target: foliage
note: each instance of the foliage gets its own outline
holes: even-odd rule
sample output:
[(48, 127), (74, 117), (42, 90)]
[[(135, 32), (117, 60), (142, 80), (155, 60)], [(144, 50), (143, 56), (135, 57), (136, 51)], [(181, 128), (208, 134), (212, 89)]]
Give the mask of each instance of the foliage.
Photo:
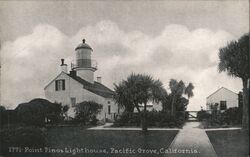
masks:
[(200, 110), (202, 111), (198, 111), (197, 114), (197, 119), (200, 121), (204, 120), (208, 120), (209, 119), (211, 115), (208, 113), (206, 112), (208, 111)]
[(218, 109), (218, 104), (213, 104), (215, 105), (211, 105), (211, 114), (204, 111), (203, 110), (198, 112), (197, 114), (198, 120), (205, 120), (206, 122), (205, 126), (216, 127), (222, 127), (238, 125), (241, 123), (242, 119), (242, 108), (237, 107), (229, 108), (227, 109), (223, 112), (219, 110)]
[[(184, 123), (184, 115), (182, 113), (178, 112), (178, 116), (175, 117), (171, 116), (169, 112), (165, 112), (153, 110), (151, 111), (147, 111), (147, 125), (150, 127), (181, 127)], [(114, 124), (115, 128), (117, 125), (118, 127), (123, 126), (140, 126), (141, 115), (138, 113), (124, 112), (119, 118), (115, 120)]]
[[(176, 115), (175, 111), (185, 111), (189, 102), (189, 100), (188, 99), (193, 96), (193, 92), (194, 86), (192, 83), (190, 83), (187, 85), (186, 86), (182, 80), (178, 81), (174, 79), (171, 79), (169, 83), (169, 87), (171, 92), (167, 97), (163, 104), (163, 111), (171, 110), (171, 115), (174, 116)], [(184, 97), (186, 94), (187, 98)]]
[(133, 112), (135, 107), (140, 113), (139, 105), (142, 104), (147, 104), (148, 101), (153, 101), (158, 103), (159, 102), (164, 100), (167, 94), (166, 90), (163, 87), (163, 83), (159, 80), (154, 80), (150, 75), (138, 74), (133, 74), (133, 73), (129, 76), (128, 76), (127, 80), (122, 80), (117, 86), (115, 83), (115, 93), (116, 93), (114, 98), (115, 100), (120, 106), (125, 108), (125, 111), (132, 112)]
[(92, 101), (85, 101), (83, 102), (82, 102), (76, 105), (76, 120), (82, 122), (84, 123), (82, 124), (86, 124), (87, 122), (91, 122), (92, 125), (96, 125), (97, 121), (96, 117), (98, 113), (100, 113), (103, 107), (102, 105)]
[(0, 126), (3, 126), (5, 123), (7, 118), (6, 111), (5, 107), (4, 106), (0, 106)]
[(222, 115), (224, 122), (228, 124), (228, 125), (230, 124), (234, 124), (232, 125), (236, 124), (240, 124), (242, 119), (242, 110), (240, 108), (236, 107), (232, 108), (230, 108), (226, 110), (226, 111), (222, 113)]
[(245, 34), (237, 41), (231, 41), (226, 47), (220, 48), (219, 53), (219, 59), (220, 61), (218, 66), (219, 72), (223, 72), (223, 71), (227, 72), (228, 75), (241, 78), (243, 83), (243, 113), (242, 124), (244, 129), (249, 129), (249, 89), (247, 89), (247, 82), (250, 78), (250, 62), (249, 41), (249, 34)]
[(0, 155), (6, 155), (8, 152), (8, 147), (20, 147), (41, 148), (45, 146), (47, 142), (47, 140), (45, 132), (43, 129), (41, 129), (34, 127), (20, 127), (16, 128), (5, 128), (0, 130), (1, 147), (0, 148)]
[[(167, 95), (167, 93), (163, 86), (162, 82), (159, 80), (154, 80), (150, 75), (140, 74), (134, 74), (132, 73), (127, 79), (122, 81), (117, 85), (115, 83), (115, 94), (114, 98), (118, 105), (125, 108), (125, 111), (129, 112), (133, 112), (134, 108), (138, 109), (137, 110), (141, 115), (142, 128), (146, 131), (147, 129), (147, 124), (146, 119), (147, 121), (146, 112), (146, 108), (148, 101), (152, 101), (157, 103), (162, 102), (163, 102)], [(141, 113), (141, 109), (140, 111), (139, 106), (140, 105), (142, 104), (144, 105), (143, 112), (145, 113)]]
[(58, 123), (59, 122), (63, 119), (63, 112), (65, 112), (61, 109), (64, 107), (60, 104), (56, 103), (52, 103), (47, 100), (43, 99), (34, 99), (27, 103), (25, 103), (19, 104), (15, 110), (17, 114), (17, 115), (20, 119), (20, 122), (24, 123), (28, 125), (43, 126), (45, 125), (45, 119), (47, 119), (49, 123), (54, 124)]

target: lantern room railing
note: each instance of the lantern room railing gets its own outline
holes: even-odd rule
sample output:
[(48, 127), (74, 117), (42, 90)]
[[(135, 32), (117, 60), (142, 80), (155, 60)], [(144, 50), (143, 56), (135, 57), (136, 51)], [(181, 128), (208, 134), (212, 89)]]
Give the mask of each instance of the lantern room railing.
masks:
[(79, 59), (77, 60), (73, 60), (71, 63), (71, 69), (73, 69), (73, 70), (77, 68), (92, 68), (96, 70), (97, 70), (97, 62), (96, 60), (88, 59)]

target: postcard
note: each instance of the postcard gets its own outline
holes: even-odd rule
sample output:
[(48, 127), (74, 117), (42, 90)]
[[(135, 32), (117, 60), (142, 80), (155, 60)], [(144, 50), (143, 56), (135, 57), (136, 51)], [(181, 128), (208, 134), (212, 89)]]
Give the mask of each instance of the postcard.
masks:
[(71, 0), (67, 1), (59, 0), (44, 1), (40, 0), (30, 1), (0, 1), (0, 50), (1, 54), (0, 63), (0, 157), (184, 157), (249, 157), (250, 52), (249, 47), (249, 1), (245, 0), (238, 1), (200, 0), (159, 0), (155, 1), (143, 0), (118, 1), (114, 0)]

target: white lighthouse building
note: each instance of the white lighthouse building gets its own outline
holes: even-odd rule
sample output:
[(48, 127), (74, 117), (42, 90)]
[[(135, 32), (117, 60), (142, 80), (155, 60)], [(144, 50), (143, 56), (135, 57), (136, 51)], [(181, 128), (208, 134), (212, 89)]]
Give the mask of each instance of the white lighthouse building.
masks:
[(61, 72), (50, 82), (46, 85), (44, 89), (46, 98), (51, 101), (61, 103), (64, 105), (68, 105), (70, 108), (69, 116), (74, 117), (74, 107), (75, 105), (84, 101), (93, 101), (103, 105), (103, 109), (101, 113), (96, 118), (101, 119), (107, 118), (112, 120), (118, 112), (118, 105), (114, 102), (113, 98), (114, 92), (110, 89), (104, 85), (103, 85), (101, 81), (101, 77), (97, 77), (97, 81), (94, 80), (94, 73), (97, 69), (97, 65), (96, 61), (92, 60), (91, 57), (93, 50), (89, 45), (85, 43), (85, 39), (83, 39), (81, 44), (78, 45), (75, 49), (75, 61), (71, 65), (71, 69), (68, 74), (68, 65), (64, 63), (64, 59), (61, 59)]

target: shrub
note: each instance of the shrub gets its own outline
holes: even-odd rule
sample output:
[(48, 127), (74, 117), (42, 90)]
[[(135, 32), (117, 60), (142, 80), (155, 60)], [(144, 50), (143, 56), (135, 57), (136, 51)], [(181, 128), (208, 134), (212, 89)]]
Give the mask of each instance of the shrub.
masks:
[(236, 107), (232, 108), (230, 108), (226, 110), (226, 111), (222, 113), (223, 122), (229, 124), (227, 125), (232, 124), (240, 124), (242, 120), (242, 110), (241, 112), (240, 108)]
[(96, 117), (98, 113), (100, 113), (103, 107), (102, 105), (95, 102), (89, 101), (86, 101), (82, 102), (76, 105), (76, 119), (78, 122), (82, 122), (85, 126), (87, 122), (92, 122), (90, 123), (96, 125), (97, 121)]
[(197, 119), (200, 121), (204, 120), (208, 120), (209, 119), (211, 115), (205, 111), (203, 110), (202, 110), (198, 112), (197, 115)]
[(124, 113), (117, 118), (114, 123), (114, 126), (139, 126), (141, 121), (139, 113), (124, 112)]
[(49, 101), (45, 99), (34, 99), (27, 103), (25, 103), (19, 104), (15, 111), (20, 119), (19, 121), (26, 124), (26, 125), (43, 126), (45, 125), (45, 119), (49, 119), (49, 123), (56, 124), (60, 122), (63, 118), (63, 106), (60, 104), (56, 103), (52, 103)]
[[(170, 113), (168, 112), (157, 111), (153, 110), (154, 111), (147, 112), (147, 123), (149, 127), (151, 126), (162, 127), (179, 127), (183, 125), (184, 123), (184, 119), (182, 114), (177, 118), (173, 116), (170, 116)], [(114, 125), (115, 126), (139, 126), (141, 123), (141, 118), (139, 113), (124, 112), (119, 118), (115, 120)]]

